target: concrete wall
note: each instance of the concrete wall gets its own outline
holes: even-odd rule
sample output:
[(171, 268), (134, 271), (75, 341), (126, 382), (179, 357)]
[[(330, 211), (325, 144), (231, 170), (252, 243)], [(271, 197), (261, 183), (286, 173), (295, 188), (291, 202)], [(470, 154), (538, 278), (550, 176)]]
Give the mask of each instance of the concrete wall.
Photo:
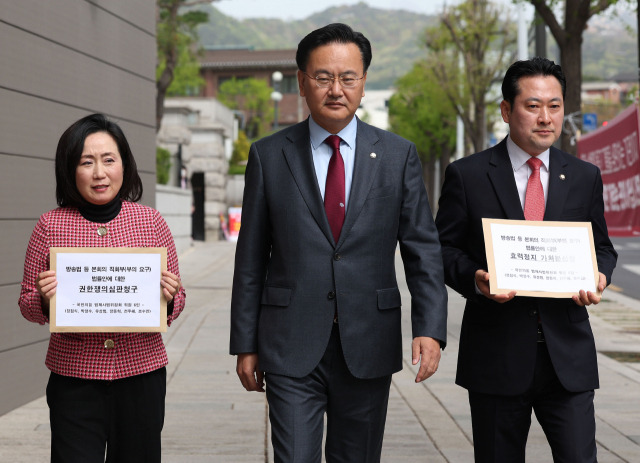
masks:
[(156, 207), (167, 223), (172, 233), (176, 247), (178, 257), (190, 247), (192, 242), (191, 233), (191, 219), (192, 191), (175, 187), (163, 185), (156, 185)]
[[(186, 169), (186, 175), (190, 179), (193, 173), (205, 173), (205, 240), (218, 240), (221, 235), (219, 215), (226, 214), (227, 206), (226, 190), (228, 161), (231, 155), (235, 124), (235, 120), (233, 112), (213, 98), (194, 97), (184, 98), (173, 97), (165, 100), (165, 111), (160, 130), (157, 137), (157, 144), (168, 149), (175, 156), (171, 163), (176, 164), (175, 155), (179, 142), (181, 146), (181, 159)], [(176, 173), (171, 175), (170, 184), (174, 184)]]
[(242, 205), (245, 182), (243, 175), (233, 175), (228, 178), (226, 190), (227, 196), (227, 207), (241, 207)]
[(48, 374), (44, 362), (49, 335), (48, 328), (28, 323), (21, 315), (17, 306), (25, 252), (29, 237), (37, 219), (42, 213), (55, 207), (55, 184), (53, 164), (57, 142), (63, 131), (74, 121), (92, 112), (103, 112), (120, 123), (132, 147), (145, 187), (144, 203), (153, 206), (155, 201), (155, 0), (60, 0), (52, 1), (30, 0), (0, 0), (0, 236), (0, 372), (0, 415), (45, 393)]

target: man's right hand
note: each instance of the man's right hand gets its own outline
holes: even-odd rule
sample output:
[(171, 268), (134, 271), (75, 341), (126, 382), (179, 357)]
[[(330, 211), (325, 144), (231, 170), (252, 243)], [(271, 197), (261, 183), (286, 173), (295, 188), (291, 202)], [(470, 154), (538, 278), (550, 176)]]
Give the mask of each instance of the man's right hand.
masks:
[(249, 391), (265, 392), (264, 387), (264, 372), (260, 371), (258, 367), (258, 353), (244, 353), (242, 354), (238, 354), (237, 359), (237, 365), (236, 372), (244, 388)]
[(482, 269), (478, 269), (475, 273), (475, 279), (476, 285), (479, 291), (486, 297), (494, 301), (499, 303), (503, 303), (509, 301), (515, 297), (517, 291), (512, 291), (507, 294), (491, 294), (489, 284), (490, 274)]

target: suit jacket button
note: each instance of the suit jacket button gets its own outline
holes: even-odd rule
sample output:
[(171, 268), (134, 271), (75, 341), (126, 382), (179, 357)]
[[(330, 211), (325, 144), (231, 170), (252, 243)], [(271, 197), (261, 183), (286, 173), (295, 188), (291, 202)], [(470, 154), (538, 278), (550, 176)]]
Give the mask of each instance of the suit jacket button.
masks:
[(337, 252), (334, 256), (334, 260), (339, 261), (341, 259), (341, 255), (338, 253)]
[(538, 311), (535, 309), (533, 309), (529, 311), (529, 315), (532, 317), (537, 315)]
[(330, 291), (327, 296), (329, 300), (333, 300), (335, 297), (335, 293), (334, 291)]
[(107, 349), (113, 349), (115, 345), (114, 341), (112, 339), (108, 339), (104, 341), (104, 347)]

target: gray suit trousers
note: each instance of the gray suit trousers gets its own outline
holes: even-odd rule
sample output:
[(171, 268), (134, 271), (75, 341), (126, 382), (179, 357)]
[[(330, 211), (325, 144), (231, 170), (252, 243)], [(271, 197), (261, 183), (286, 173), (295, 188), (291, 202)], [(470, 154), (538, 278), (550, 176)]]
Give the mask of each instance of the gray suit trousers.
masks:
[(266, 374), (266, 391), (269, 407), (275, 463), (320, 463), (322, 456), (322, 438), (325, 412), (327, 417), (327, 434), (325, 448), (326, 463), (374, 463), (380, 461), (391, 378), (387, 376), (371, 379), (357, 379), (349, 372), (343, 356), (339, 335), (339, 324), (335, 323), (327, 349), (318, 366), (308, 376), (296, 378), (273, 374)]

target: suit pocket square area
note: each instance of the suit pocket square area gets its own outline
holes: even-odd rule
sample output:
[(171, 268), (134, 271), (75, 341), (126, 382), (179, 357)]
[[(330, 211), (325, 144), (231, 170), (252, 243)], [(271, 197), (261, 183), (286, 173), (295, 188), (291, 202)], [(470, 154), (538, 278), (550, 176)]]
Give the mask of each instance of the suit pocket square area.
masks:
[(395, 185), (387, 185), (382, 187), (372, 188), (369, 192), (366, 199), (369, 200), (377, 198), (381, 198), (391, 196), (394, 194), (395, 189)]
[(562, 216), (562, 221), (579, 221), (584, 220), (585, 216), (585, 207), (579, 207), (577, 208), (573, 208), (564, 210)]
[(261, 300), (261, 304), (265, 305), (283, 307), (289, 306), (291, 300), (292, 288), (269, 286), (265, 286), (262, 293)]
[(399, 289), (396, 286), (395, 288), (382, 289), (377, 290), (377, 294), (378, 310), (385, 310), (397, 308), (401, 308), (401, 297)]

